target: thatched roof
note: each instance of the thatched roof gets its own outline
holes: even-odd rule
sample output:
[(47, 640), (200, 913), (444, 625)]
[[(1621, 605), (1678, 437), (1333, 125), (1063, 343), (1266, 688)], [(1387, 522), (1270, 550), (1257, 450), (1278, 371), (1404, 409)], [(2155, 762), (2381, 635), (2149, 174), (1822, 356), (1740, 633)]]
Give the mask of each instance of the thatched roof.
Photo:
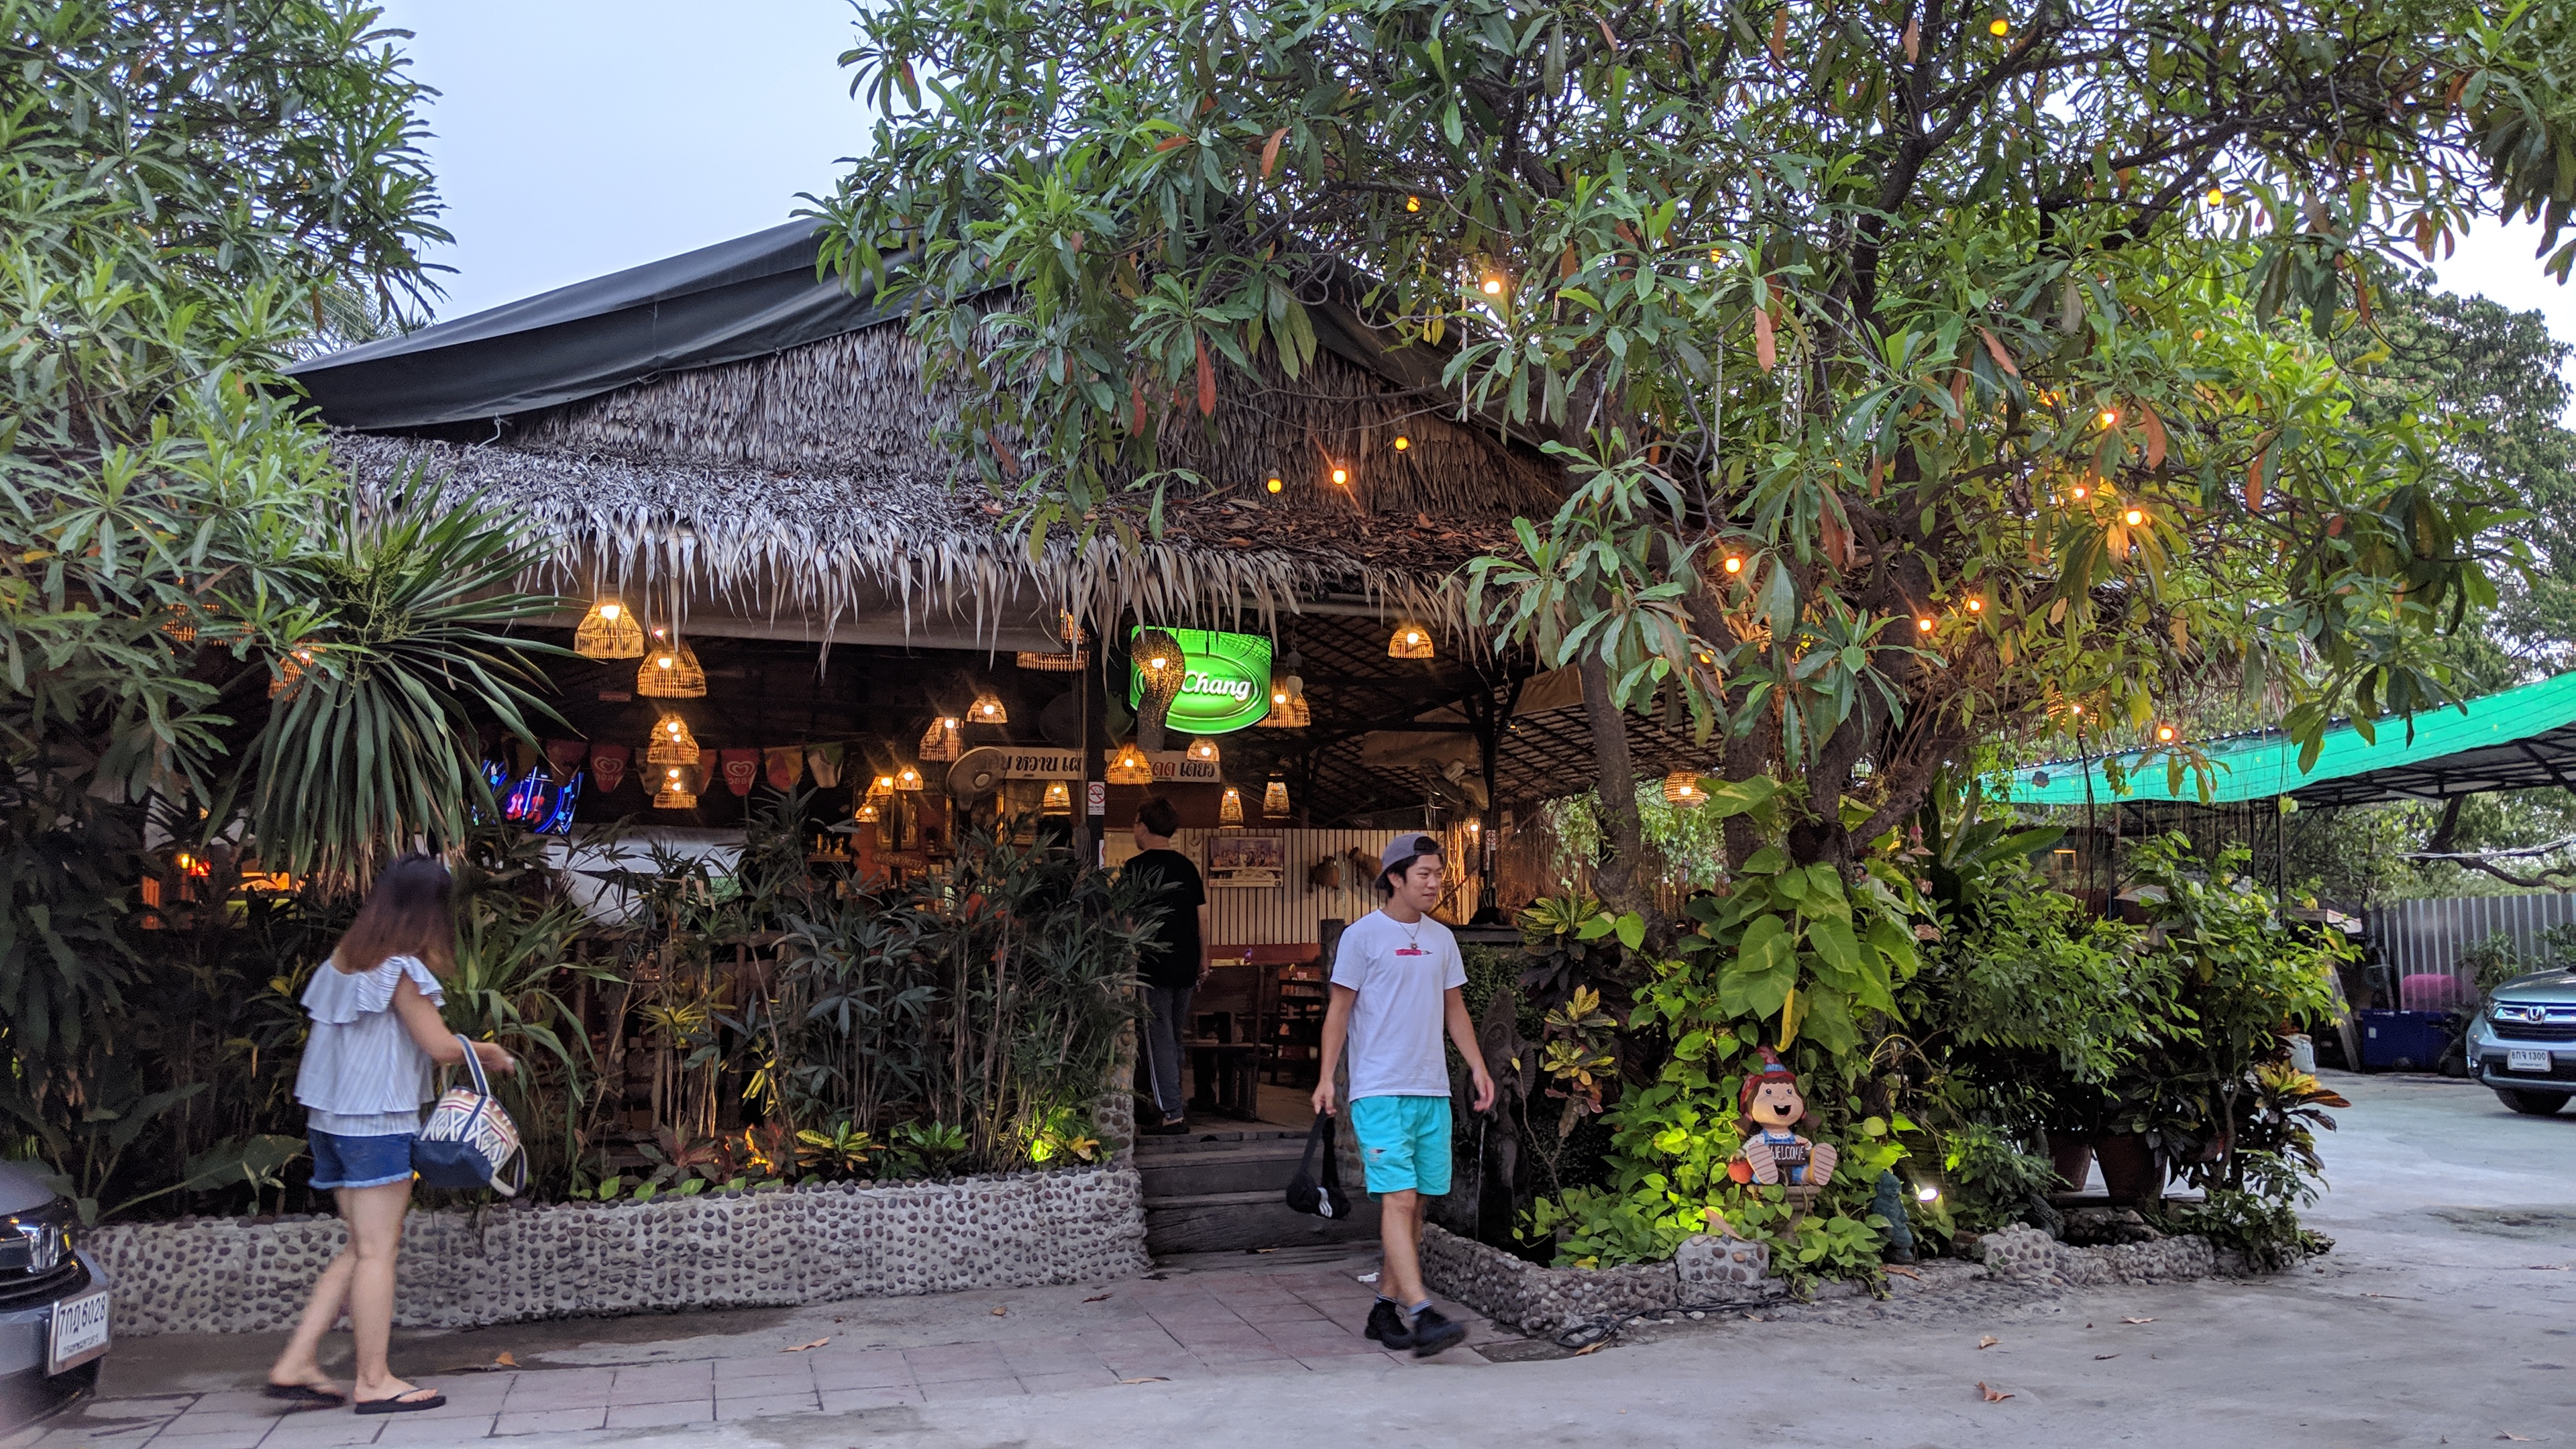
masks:
[[(1081, 547), (1060, 530), (1035, 551), (954, 448), (958, 394), (922, 386), (920, 348), (896, 320), (819, 295), (775, 349), (747, 356), (738, 330), (722, 335), (728, 361), (656, 371), (644, 355), (601, 358), (590, 328), (617, 326), (636, 306), (672, 306), (667, 276), (650, 289), (588, 284), (616, 313), (602, 322), (575, 306), (517, 305), (532, 318), (496, 407), (553, 393), (528, 352), (561, 351), (567, 371), (615, 385), (585, 396), (460, 426), (455, 367), (440, 376), (438, 332), (300, 369), (329, 420), (351, 378), (364, 378), (367, 398), (349, 412), (375, 426), (339, 435), (335, 451), (360, 484), (379, 489), (418, 466), (458, 493), (480, 493), (520, 511), (557, 546), (546, 583), (578, 594), (601, 582), (662, 598), (677, 579), (696, 608), (830, 620), (894, 608), (908, 620), (970, 622), (979, 637), (1027, 627), (1065, 607), (1104, 627), (1127, 612), (1173, 624), (1261, 621), (1329, 601), (1406, 613), (1464, 638), (1463, 596), (1451, 575), (1470, 558), (1505, 545), (1513, 515), (1553, 507), (1550, 474), (1529, 448), (1459, 422), (1413, 358), (1391, 359), (1350, 313), (1324, 308), (1323, 351), (1302, 378), (1223, 376), (1214, 418), (1174, 411), (1160, 440), (1165, 463), (1204, 473), (1211, 491), (1166, 498), (1160, 535), (1147, 536), (1142, 507), (1109, 520)], [(472, 317), (454, 324), (462, 351), (486, 362), (511, 341), (511, 328)], [(430, 426), (384, 427), (401, 418), (399, 367), (440, 398)]]

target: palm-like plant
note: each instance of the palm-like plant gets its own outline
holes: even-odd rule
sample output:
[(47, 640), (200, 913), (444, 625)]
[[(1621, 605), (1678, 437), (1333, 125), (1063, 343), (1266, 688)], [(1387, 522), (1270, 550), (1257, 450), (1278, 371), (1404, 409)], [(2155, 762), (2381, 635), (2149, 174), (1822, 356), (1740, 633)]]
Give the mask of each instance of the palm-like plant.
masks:
[(476, 813), (493, 810), (475, 742), (478, 716), (489, 717), (517, 736), (532, 737), (528, 716), (560, 720), (533, 692), (545, 681), (523, 656), (560, 650), (493, 631), (556, 608), (557, 598), (517, 591), (513, 584), (544, 552), (504, 514), (473, 499), (452, 507), (417, 473), (353, 518), (312, 566), (311, 599), (289, 620), (267, 596), (225, 600), (226, 615), (259, 634), (310, 641), (281, 664), (279, 693), (253, 751), (252, 821), (264, 862), (332, 892), (358, 889), (394, 853), (460, 842)]

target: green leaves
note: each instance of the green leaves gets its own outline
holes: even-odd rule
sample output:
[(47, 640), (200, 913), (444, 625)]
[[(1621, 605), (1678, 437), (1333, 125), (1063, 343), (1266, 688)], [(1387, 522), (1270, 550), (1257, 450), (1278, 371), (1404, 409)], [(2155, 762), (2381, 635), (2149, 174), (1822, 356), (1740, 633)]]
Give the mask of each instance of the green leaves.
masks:
[[(311, 565), (310, 660), (279, 696), (253, 750), (252, 825), (266, 862), (329, 889), (356, 889), (383, 863), (418, 839), (435, 846), (463, 839), (473, 811), (492, 809), (478, 767), (475, 721), (487, 712), (518, 738), (536, 737), (528, 716), (554, 717), (533, 692), (544, 680), (524, 656), (543, 647), (501, 637), (495, 629), (554, 609), (553, 597), (512, 592), (512, 584), (540, 557), (540, 547), (475, 500), (443, 500), (432, 483), (415, 476), (366, 512), (338, 542), (338, 552)], [(226, 597), (227, 616), (258, 618), (262, 600)]]

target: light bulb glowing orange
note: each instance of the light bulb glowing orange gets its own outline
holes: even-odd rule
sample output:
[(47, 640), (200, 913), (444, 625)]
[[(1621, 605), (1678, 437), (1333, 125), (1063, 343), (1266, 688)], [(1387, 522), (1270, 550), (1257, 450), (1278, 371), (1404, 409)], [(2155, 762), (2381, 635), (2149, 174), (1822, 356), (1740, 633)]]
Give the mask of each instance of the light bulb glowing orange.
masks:
[(1731, 574), (1740, 574), (1744, 566), (1744, 560), (1737, 556), (1729, 556), (1724, 561), (1724, 570)]
[(1336, 466), (1331, 472), (1331, 481), (1338, 486), (1346, 486), (1348, 482), (1348, 470)]
[(1501, 295), (1504, 289), (1504, 283), (1497, 277), (1487, 277), (1482, 281), (1481, 288), (1485, 296), (1494, 297)]
[(1148, 668), (1157, 671), (1164, 669), (1167, 665), (1167, 659), (1163, 656), (1152, 656), (1148, 661)]
[(1272, 477), (1266, 480), (1265, 486), (1268, 492), (1275, 494), (1282, 492), (1284, 485), (1282, 480), (1277, 477)]
[(1406, 211), (1411, 212), (1419, 212), (1421, 208), (1420, 198), (1416, 195), (1408, 195), (1406, 202)]
[(675, 666), (675, 656), (664, 655), (657, 658), (657, 668), (670, 669)]
[(2209, 206), (2216, 207), (2224, 205), (2226, 200), (2226, 193), (2221, 189), (2214, 187), (2206, 194), (2205, 200)]
[(2089, 491), (2086, 487), (2079, 485), (2072, 490), (2072, 495), (2075, 499), (2080, 500), (2085, 499), (2088, 495)]
[(2116, 425), (2119, 419), (2119, 412), (2115, 409), (2104, 409), (2099, 416), (2100, 424), (2106, 428)]
[(1918, 631), (1928, 633), (1934, 629), (1936, 623), (1930, 617), (1916, 619)]
[(2009, 19), (1998, 15), (1990, 21), (1988, 28), (1992, 35), (1999, 38), (2007, 36), (2011, 27)]
[(2138, 526), (2143, 524), (2145, 516), (2141, 509), (2131, 508), (2124, 513), (2124, 522), (2130, 526)]
[(2156, 736), (2159, 742), (2169, 742), (2175, 738), (2176, 731), (2170, 725), (2160, 725), (2156, 731)]
[(1983, 603), (1981, 599), (1971, 598), (1967, 603), (1967, 608), (1972, 612), (1982, 612)]
[(1398, 451), (1408, 450), (1411, 445), (1409, 437), (1400, 435), (1393, 440), (1393, 447)]
[(610, 603), (601, 605), (601, 614), (604, 619), (613, 620), (621, 616), (621, 605)]

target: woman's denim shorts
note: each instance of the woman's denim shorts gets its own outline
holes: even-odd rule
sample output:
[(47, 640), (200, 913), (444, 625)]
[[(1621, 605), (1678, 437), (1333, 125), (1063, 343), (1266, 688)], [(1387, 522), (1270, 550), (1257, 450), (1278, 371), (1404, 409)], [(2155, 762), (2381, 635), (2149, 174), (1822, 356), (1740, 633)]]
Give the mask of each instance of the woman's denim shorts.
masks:
[(308, 1129), (308, 1142), (314, 1164), (311, 1186), (317, 1190), (370, 1188), (408, 1181), (413, 1175), (411, 1153), (416, 1134), (409, 1133), (378, 1136), (346, 1136)]

